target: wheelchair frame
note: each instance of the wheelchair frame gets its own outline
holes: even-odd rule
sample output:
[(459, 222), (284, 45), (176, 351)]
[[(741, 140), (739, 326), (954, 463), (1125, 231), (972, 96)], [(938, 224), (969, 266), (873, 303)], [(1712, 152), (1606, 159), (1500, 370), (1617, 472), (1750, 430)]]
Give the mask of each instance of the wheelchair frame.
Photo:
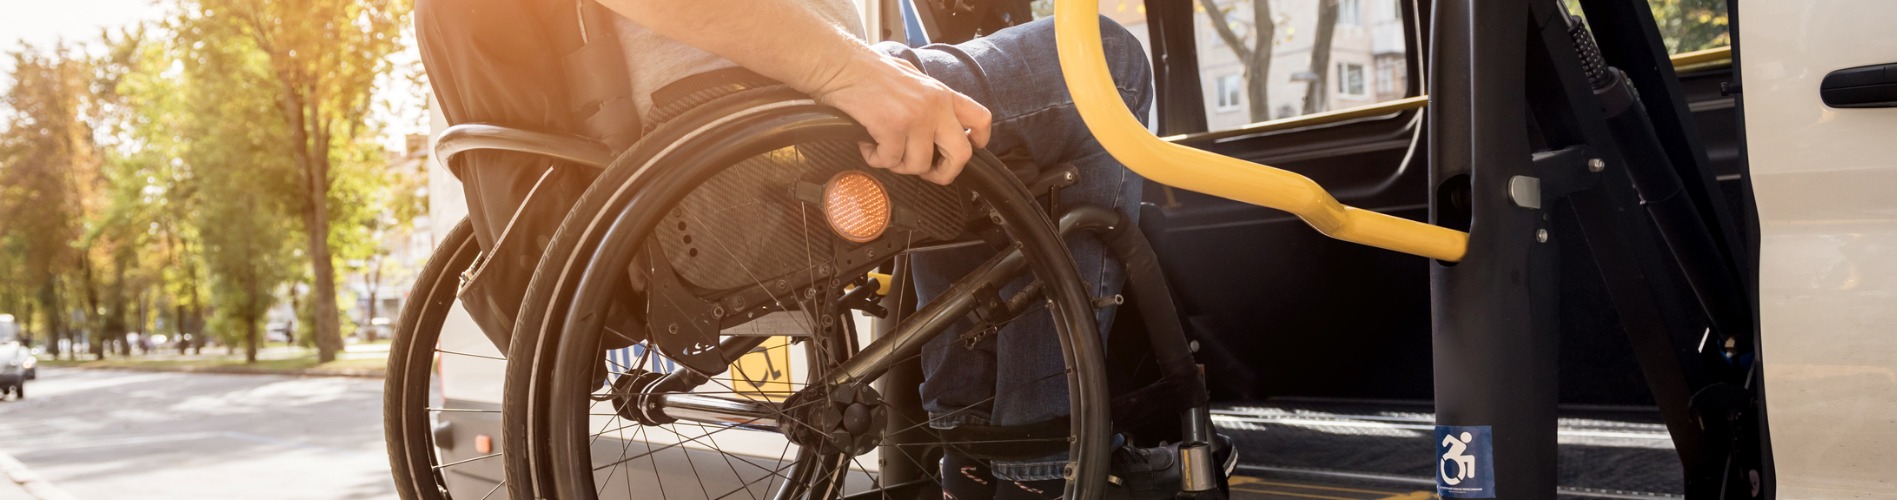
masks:
[[(1176, 318), (1173, 299), (1145, 237), (1118, 213), (1096, 207), (1077, 207), (1051, 219), (1034, 199), (1024, 183), (987, 152), (979, 152), (958, 182), (991, 200), (991, 208), (1011, 220), (1043, 220), (1055, 223), (1051, 231), (1011, 231), (1020, 237), (1067, 236), (1081, 232), (1095, 234), (1125, 265), (1128, 290), (1142, 298), (1134, 304), (1143, 311), (1149, 343), (1163, 379), (1145, 390), (1193, 388), (1181, 401), (1186, 407), (1179, 415), (1183, 440), (1182, 491), (1202, 496), (1219, 495), (1218, 465), (1212, 453), (1213, 429), (1206, 405), (1207, 398), (1184, 331)], [(831, 372), (823, 383), (837, 385), (872, 379), (887, 387), (921, 380), (914, 357), (932, 339), (981, 306), (981, 291), (999, 289), (1022, 275), (1031, 262), (1066, 262), (1070, 259), (1059, 238), (1044, 243), (1003, 251), (951, 286), (935, 302), (906, 316), (917, 320), (882, 319), (876, 339)], [(600, 171), (614, 160), (606, 146), (586, 138), (483, 124), (465, 124), (449, 127), (440, 134), (435, 151), (445, 161), (470, 150), (496, 150), (531, 153), (560, 159)], [(659, 406), (667, 418), (778, 431), (779, 403), (731, 400), (684, 393), (663, 396)], [(931, 460), (926, 456), (899, 460), (889, 454), (928, 454), (931, 441), (919, 432), (897, 433), (894, 442), (878, 447), (885, 456), (879, 473), (889, 478), (879, 492), (886, 494), (928, 485), (929, 472), (913, 466)], [(1105, 466), (1078, 472), (1070, 486), (1080, 498), (1094, 497), (1109, 483)], [(1070, 397), (1110, 401), (1106, 380), (1084, 378), (1080, 394), (1072, 392)], [(1110, 435), (1108, 412), (1094, 412), (1076, 433), (1083, 435)], [(1067, 360), (1072, 368), (1083, 373), (1100, 373), (1105, 362), (1100, 351)], [(1106, 457), (1108, 441), (1083, 439), (1080, 454)], [(854, 126), (848, 118), (833, 114), (829, 126)], [(1024, 248), (1040, 248), (1046, 252), (1034, 259), (1025, 258)], [(1090, 306), (1080, 310), (1093, 311), (1095, 298), (1069, 299)], [(822, 121), (797, 125), (806, 129), (826, 125)], [(894, 369), (909, 376), (883, 377)], [(731, 338), (740, 343), (760, 337)], [(667, 377), (683, 377), (684, 370)], [(1094, 324), (1091, 312), (1085, 324)], [(722, 341), (721, 350), (733, 347)], [(915, 393), (893, 390), (889, 394)], [(899, 408), (918, 412), (921, 408)]]

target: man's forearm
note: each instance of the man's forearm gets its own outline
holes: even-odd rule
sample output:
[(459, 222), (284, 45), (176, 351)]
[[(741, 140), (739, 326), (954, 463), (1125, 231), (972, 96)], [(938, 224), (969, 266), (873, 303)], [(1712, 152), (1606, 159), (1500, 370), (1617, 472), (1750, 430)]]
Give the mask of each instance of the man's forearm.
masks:
[(854, 36), (800, 4), (800, 0), (601, 0), (603, 5), (656, 33), (723, 57), (759, 74), (784, 82), (801, 91), (814, 92), (825, 87), (857, 59), (876, 58), (877, 54)]

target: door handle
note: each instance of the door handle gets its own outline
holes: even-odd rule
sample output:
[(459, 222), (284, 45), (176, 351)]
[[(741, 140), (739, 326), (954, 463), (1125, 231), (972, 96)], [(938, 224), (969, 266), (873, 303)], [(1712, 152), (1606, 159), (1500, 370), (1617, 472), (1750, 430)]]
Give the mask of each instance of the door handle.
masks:
[(1831, 72), (1822, 79), (1820, 90), (1823, 103), (1830, 107), (1839, 108), (1864, 108), (1895, 107), (1896, 93), (1896, 65), (1891, 63), (1841, 69)]

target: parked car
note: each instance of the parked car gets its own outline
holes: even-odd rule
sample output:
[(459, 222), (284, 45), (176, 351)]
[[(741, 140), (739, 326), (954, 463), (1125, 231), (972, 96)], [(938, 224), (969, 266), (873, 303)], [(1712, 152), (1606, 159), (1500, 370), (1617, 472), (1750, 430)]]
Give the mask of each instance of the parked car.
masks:
[(24, 399), (24, 386), (27, 381), (37, 377), (36, 359), (31, 349), (24, 345), (19, 338), (19, 328), (12, 315), (0, 314), (0, 399), (10, 393), (17, 399)]
[(274, 322), (267, 323), (266, 328), (265, 341), (270, 342), (281, 342), (288, 343), (292, 341), (292, 336), (295, 327), (294, 323), (288, 321)]

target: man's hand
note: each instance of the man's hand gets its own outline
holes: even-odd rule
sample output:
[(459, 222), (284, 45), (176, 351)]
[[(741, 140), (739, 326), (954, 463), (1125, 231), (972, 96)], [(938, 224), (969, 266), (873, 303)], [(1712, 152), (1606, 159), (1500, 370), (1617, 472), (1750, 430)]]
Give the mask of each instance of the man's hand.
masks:
[[(960, 173), (975, 148), (988, 144), (991, 114), (983, 106), (928, 76), (907, 61), (884, 56), (838, 26), (830, 24), (797, 0), (600, 0), (604, 5), (657, 33), (723, 57), (815, 97), (819, 102), (838, 108), (867, 128), (876, 144), (864, 145), (863, 152), (869, 165), (920, 176), (932, 182), (948, 184)], [(941, 154), (943, 160), (933, 161), (934, 154)]]
[(946, 185), (953, 181), (971, 157), (974, 147), (985, 147), (990, 136), (991, 114), (986, 108), (925, 74), (905, 60), (876, 54), (850, 61), (828, 81), (810, 93), (821, 103), (838, 108), (857, 121), (868, 130), (876, 144), (861, 144), (861, 151), (869, 165), (904, 174), (917, 175), (930, 182)]

